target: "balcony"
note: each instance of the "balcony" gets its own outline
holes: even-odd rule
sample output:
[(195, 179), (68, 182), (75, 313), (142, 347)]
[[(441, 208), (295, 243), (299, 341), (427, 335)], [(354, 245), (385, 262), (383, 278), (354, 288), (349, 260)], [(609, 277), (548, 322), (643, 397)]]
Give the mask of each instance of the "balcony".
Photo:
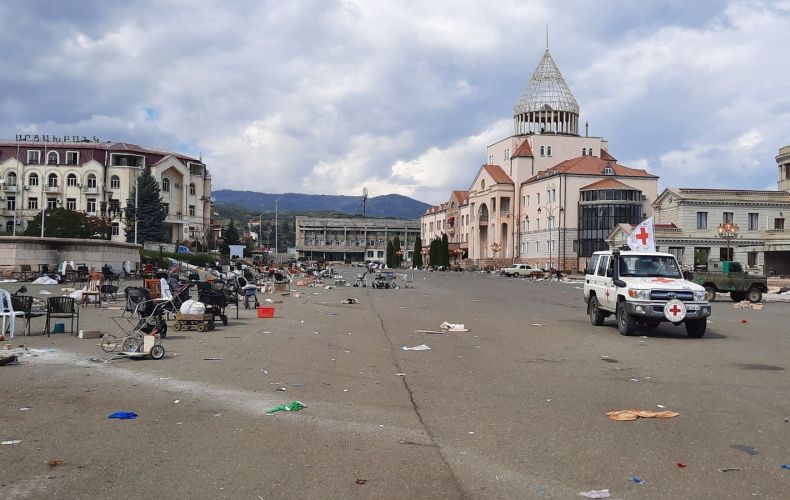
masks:
[(19, 192), (19, 188), (17, 184), (9, 185), (4, 183), (3, 186), (3, 191), (8, 192), (14, 193)]
[(82, 187), (85, 194), (98, 194), (99, 190), (97, 186), (88, 186), (86, 185)]
[(183, 215), (181, 214), (166, 214), (164, 223), (165, 222), (175, 223), (179, 223), (183, 222)]
[(44, 187), (44, 192), (47, 193), (60, 193), (62, 188), (58, 185), (47, 185), (45, 186)]
[(790, 241), (790, 229), (768, 229), (763, 231), (763, 239), (773, 241), (782, 240), (786, 240)]
[(512, 215), (511, 211), (507, 210), (503, 210), (499, 212), (499, 217), (502, 219), (510, 219)]
[(489, 219), (487, 215), (482, 215), (478, 217), (478, 222), (479, 226), (487, 226), (488, 224)]

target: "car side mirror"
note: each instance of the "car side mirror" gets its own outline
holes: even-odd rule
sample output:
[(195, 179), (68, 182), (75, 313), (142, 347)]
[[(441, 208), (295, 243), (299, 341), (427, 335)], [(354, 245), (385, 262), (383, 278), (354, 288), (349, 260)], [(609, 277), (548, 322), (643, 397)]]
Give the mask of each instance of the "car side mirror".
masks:
[(627, 286), (626, 282), (621, 279), (617, 278), (613, 280), (613, 284), (617, 287), (625, 287)]

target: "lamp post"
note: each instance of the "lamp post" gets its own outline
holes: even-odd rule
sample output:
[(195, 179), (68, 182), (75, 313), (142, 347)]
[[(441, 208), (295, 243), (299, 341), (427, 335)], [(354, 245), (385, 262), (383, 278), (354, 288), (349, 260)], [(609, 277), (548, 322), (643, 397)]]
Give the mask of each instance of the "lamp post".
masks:
[[(542, 209), (548, 211), (548, 217), (547, 221), (550, 221), (549, 228), (549, 244), (548, 242), (549, 250), (549, 271), (551, 271), (553, 267), (552, 260), (552, 238), (551, 233), (552, 229), (552, 225), (554, 225), (554, 214), (558, 209), (560, 214), (565, 210), (561, 207), (553, 206), (542, 205), (538, 207), (537, 213), (540, 214)], [(558, 259), (559, 261), (559, 254)]]
[(719, 237), (725, 239), (727, 246), (726, 256), (726, 260), (731, 261), (732, 259), (730, 255), (730, 241), (737, 237), (739, 228), (735, 224), (728, 222), (719, 224), (717, 230)]
[(280, 197), (275, 200), (275, 258), (279, 264), (278, 253), (278, 204), (279, 200), (283, 197)]

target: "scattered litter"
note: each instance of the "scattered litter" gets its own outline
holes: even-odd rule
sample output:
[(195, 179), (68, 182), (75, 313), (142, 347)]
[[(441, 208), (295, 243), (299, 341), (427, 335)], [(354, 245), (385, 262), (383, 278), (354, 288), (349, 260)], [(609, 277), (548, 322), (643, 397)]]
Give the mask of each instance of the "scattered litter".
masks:
[(744, 319), (743, 319), (739, 321), (741, 322), (740, 323), (744, 324), (748, 323), (748, 321)]
[(358, 304), (359, 302), (360, 301), (356, 298), (351, 297), (353, 298), (348, 298), (341, 302), (343, 304)]
[(612, 496), (607, 488), (602, 490), (592, 490), (584, 492), (580, 492), (579, 495), (587, 498), (596, 499), (610, 498)]
[(665, 409), (664, 408), (666, 407), (663, 405), (659, 404), (655, 405), (659, 408)]
[(363, 485), (367, 483), (367, 479), (356, 479), (356, 484), (361, 485)]
[(737, 303), (733, 304), (733, 309), (750, 309), (761, 310), (764, 308), (764, 304), (754, 303), (747, 301), (742, 301)]
[(426, 330), (418, 329), (414, 331), (416, 332), (414, 333), (436, 334), (443, 334), (447, 332), (447, 330)]
[(64, 464), (65, 463), (63, 460), (57, 459), (52, 459), (47, 462), (49, 466), (49, 467), (53, 468)]
[(222, 358), (216, 357), (209, 357), (207, 358), (203, 358), (203, 360), (209, 360), (207, 361), (218, 360), (222, 360)]
[(731, 445), (731, 448), (744, 452), (751, 456), (755, 456), (759, 454), (759, 453), (756, 448), (753, 447), (748, 445), (737, 444), (735, 445)]
[(631, 378), (631, 379), (628, 380), (634, 382), (639, 382), (640, 380), (635, 378)]
[(547, 326), (546, 324), (534, 323), (532, 324), (531, 325), (531, 326), (542, 327)]
[(23, 407), (19, 408), (19, 411), (27, 411), (31, 409), (30, 407)]
[(14, 445), (19, 444), (23, 441), (19, 440), (6, 440), (8, 441), (4, 441), (0, 442), (1, 445)]
[(452, 332), (466, 332), (470, 330), (466, 329), (464, 324), (455, 324), (444, 321), (440, 326), (441, 330), (446, 330)]
[(782, 464), (780, 467), (781, 469), (790, 470), (790, 464)]
[(606, 414), (610, 420), (621, 421), (631, 421), (636, 420), (639, 418), (652, 418), (665, 419), (672, 418), (679, 415), (679, 413), (670, 411), (661, 411), (661, 412), (645, 410), (623, 410), (608, 412)]
[(174, 400), (173, 403), (176, 404), (180, 403), (180, 400)]
[(629, 479), (630, 482), (632, 482), (636, 484), (644, 484), (643, 480), (638, 476), (631, 476)]
[(267, 414), (272, 414), (276, 412), (283, 411), (299, 411), (304, 408), (308, 408), (304, 404), (298, 401), (295, 401), (284, 405), (280, 405), (266, 411)]
[(679, 468), (685, 468), (688, 466), (685, 463), (679, 462), (675, 465)]
[(404, 351), (424, 351), (431, 350), (431, 348), (425, 344), (420, 344), (422, 345), (415, 346), (413, 347), (403, 346), (400, 348)]
[(404, 373), (397, 373), (396, 376), (406, 376), (406, 374)]
[(109, 415), (108, 418), (113, 419), (127, 419), (132, 420), (136, 419), (138, 415), (134, 412), (129, 412), (119, 411)]
[(474, 435), (476, 433), (473, 431), (468, 431), (469, 436), (470, 435)]
[(286, 390), (286, 388), (284, 387), (278, 387), (274, 390), (277, 392), (285, 392)]
[(735, 471), (742, 471), (742, 468), (738, 467), (729, 467), (727, 468), (723, 468), (718, 470), (723, 473)]

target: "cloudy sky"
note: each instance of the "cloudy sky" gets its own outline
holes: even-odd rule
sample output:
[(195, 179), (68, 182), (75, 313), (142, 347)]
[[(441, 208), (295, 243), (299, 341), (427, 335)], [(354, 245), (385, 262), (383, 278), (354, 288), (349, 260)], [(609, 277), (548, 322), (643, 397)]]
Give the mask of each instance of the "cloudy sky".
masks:
[(3, 0), (0, 4), (0, 45), (3, 55), (0, 77), (0, 138), (13, 139), (17, 133), (79, 134), (202, 155), (214, 175), (215, 187), (259, 191), (357, 194), (367, 185), (372, 195), (400, 193), (433, 203), (446, 200), (450, 189), (466, 189), (485, 158), (485, 146), (512, 133), (512, 108), (544, 51), (546, 22), (550, 25), (550, 49), (581, 106), (582, 121), (590, 121), (590, 133), (608, 138), (611, 152), (625, 165), (646, 168), (661, 176), (661, 186), (775, 188), (777, 148), (790, 144), (790, 1), (590, 1), (468, 0), (417, 2), (394, 0), (237, 1), (180, 0)]

